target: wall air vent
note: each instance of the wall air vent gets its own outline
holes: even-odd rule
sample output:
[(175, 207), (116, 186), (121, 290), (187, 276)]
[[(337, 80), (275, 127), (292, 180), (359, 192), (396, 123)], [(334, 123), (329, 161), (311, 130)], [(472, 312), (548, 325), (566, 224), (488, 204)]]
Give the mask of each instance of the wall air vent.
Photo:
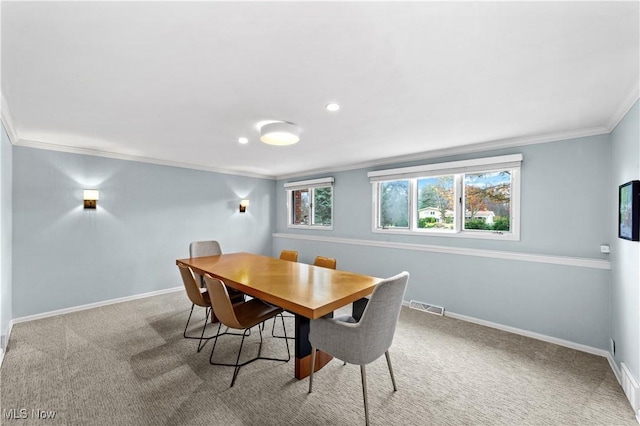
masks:
[(411, 300), (409, 304), (410, 308), (426, 312), (433, 314), (442, 316), (444, 313), (444, 307), (437, 306), (422, 302)]

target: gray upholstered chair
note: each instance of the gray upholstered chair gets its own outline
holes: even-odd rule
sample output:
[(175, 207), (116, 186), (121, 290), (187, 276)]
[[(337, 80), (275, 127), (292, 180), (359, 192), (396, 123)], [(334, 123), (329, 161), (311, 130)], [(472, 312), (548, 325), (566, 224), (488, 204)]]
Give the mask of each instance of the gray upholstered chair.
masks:
[(211, 240), (209, 241), (198, 241), (190, 243), (189, 248), (191, 258), (219, 255), (223, 253), (220, 245), (218, 241)]
[[(397, 275), (381, 281), (375, 288), (359, 321), (349, 316), (342, 316), (334, 318), (320, 318), (310, 322), (309, 340), (312, 346), (312, 355), (311, 366), (315, 365), (316, 350), (321, 350), (347, 363), (360, 365), (361, 371), (366, 425), (369, 424), (366, 377), (365, 365), (370, 363), (385, 354), (394, 390), (397, 390), (388, 349), (391, 346), (409, 277), (409, 272), (403, 272)], [(309, 378), (309, 393), (312, 393), (313, 375), (313, 367)]]
[[(213, 365), (234, 366), (234, 371), (230, 387), (233, 387), (241, 367), (258, 359), (289, 362), (290, 358), (290, 353), (285, 329), (285, 341), (288, 355), (286, 359), (260, 356), (262, 347), (262, 331), (259, 325), (269, 318), (273, 318), (282, 312), (282, 308), (268, 304), (258, 299), (252, 299), (247, 302), (241, 304), (233, 305), (230, 299), (227, 287), (218, 279), (214, 278), (207, 274), (204, 279), (209, 294), (211, 298), (212, 308), (220, 322), (218, 329), (220, 335), (220, 328), (223, 324), (230, 328), (243, 330), (242, 339), (235, 364), (218, 362), (212, 361), (218, 338), (215, 338), (209, 361)], [(258, 328), (260, 335), (260, 343), (257, 356), (249, 360), (242, 363), (239, 362), (245, 338), (249, 335), (250, 329), (258, 324)]]

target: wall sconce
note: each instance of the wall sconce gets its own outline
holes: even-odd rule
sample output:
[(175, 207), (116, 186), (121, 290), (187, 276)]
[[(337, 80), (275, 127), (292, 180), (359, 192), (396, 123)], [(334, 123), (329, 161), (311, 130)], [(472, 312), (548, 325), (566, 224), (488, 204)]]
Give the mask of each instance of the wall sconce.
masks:
[(239, 210), (242, 213), (246, 212), (246, 208), (249, 206), (250, 202), (248, 199), (243, 199), (240, 201)]
[(83, 197), (84, 199), (84, 209), (96, 209), (97, 201), (98, 199), (99, 201), (99, 191), (97, 190), (86, 190), (85, 188)]

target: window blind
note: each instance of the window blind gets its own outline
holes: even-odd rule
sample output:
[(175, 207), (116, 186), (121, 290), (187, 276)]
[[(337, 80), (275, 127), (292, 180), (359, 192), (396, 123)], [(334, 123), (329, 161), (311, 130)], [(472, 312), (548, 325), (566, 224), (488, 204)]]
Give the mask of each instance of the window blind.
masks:
[(493, 170), (505, 170), (509, 169), (520, 168), (523, 158), (522, 154), (509, 155), (483, 158), (425, 165), (391, 169), (369, 172), (367, 176), (370, 178), (370, 182), (374, 182), (407, 179), (421, 177), (448, 175), (463, 173), (469, 173)]
[(298, 190), (302, 189), (322, 187), (333, 186), (334, 181), (334, 177), (325, 177), (327, 178), (322, 178), (310, 180), (301, 181), (285, 183), (284, 186), (287, 190)]

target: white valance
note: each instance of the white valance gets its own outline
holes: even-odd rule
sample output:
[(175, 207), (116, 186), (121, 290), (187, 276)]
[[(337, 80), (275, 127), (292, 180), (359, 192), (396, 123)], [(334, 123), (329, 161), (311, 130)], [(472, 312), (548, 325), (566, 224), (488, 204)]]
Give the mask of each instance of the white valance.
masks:
[(301, 181), (285, 183), (284, 185), (285, 189), (290, 190), (298, 190), (302, 189), (322, 187), (333, 186), (334, 182), (334, 177), (327, 177), (323, 178)]
[(509, 155), (483, 158), (425, 165), (374, 171), (368, 173), (371, 182), (395, 180), (423, 177), (447, 175), (488, 171), (493, 170), (504, 170), (520, 168), (523, 158), (522, 154)]

